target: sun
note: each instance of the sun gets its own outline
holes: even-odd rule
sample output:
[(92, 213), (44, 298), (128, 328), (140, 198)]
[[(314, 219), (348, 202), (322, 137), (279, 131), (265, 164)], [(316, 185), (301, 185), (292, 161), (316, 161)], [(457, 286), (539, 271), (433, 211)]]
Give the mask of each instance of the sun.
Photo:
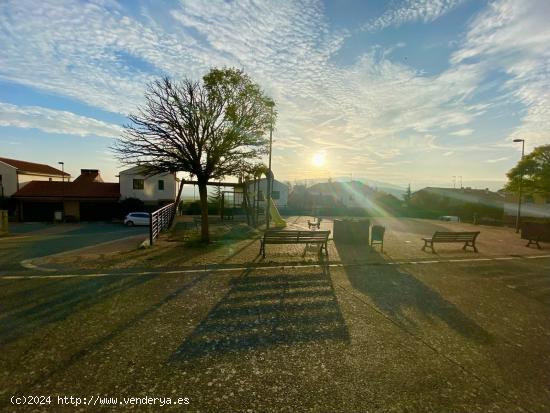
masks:
[(325, 161), (326, 155), (324, 151), (322, 151), (314, 154), (312, 158), (312, 164), (315, 166), (320, 167), (324, 165), (325, 163)]

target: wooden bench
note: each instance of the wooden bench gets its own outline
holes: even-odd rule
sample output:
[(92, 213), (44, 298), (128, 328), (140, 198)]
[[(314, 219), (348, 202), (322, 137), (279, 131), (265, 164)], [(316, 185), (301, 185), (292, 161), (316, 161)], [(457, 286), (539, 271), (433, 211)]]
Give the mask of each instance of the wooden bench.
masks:
[(307, 222), (308, 222), (308, 227), (311, 231), (311, 228), (315, 228), (320, 229), (320, 224), (322, 220), (321, 218), (316, 218), (312, 223), (309, 219)]
[(464, 243), (463, 250), (466, 250), (467, 247), (472, 247), (476, 253), (478, 251), (475, 244), (476, 239), (480, 233), (479, 231), (475, 232), (446, 232), (436, 231), (431, 238), (421, 238), (424, 242), (424, 246), (422, 248), (423, 252), (428, 246), (435, 254), (434, 243)]
[(528, 247), (535, 244), (538, 249), (542, 249), (540, 242), (543, 241), (550, 241), (550, 223), (524, 222), (521, 226), (521, 238), (529, 242), (525, 245)]
[(271, 229), (265, 231), (263, 238), (261, 240), (260, 253), (265, 259), (266, 245), (269, 244), (317, 244), (320, 246), (319, 253), (322, 253), (323, 249), (328, 257), (328, 249), (327, 244), (330, 231), (318, 231), (296, 230), (283, 230)]

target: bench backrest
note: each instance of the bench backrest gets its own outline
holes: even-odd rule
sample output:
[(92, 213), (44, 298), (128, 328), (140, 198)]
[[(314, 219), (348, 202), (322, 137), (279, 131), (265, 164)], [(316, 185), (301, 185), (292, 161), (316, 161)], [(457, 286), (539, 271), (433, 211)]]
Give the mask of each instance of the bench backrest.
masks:
[(296, 230), (267, 230), (264, 234), (264, 240), (268, 242), (277, 241), (282, 242), (286, 241), (293, 242), (317, 242), (321, 241), (326, 242), (331, 231), (318, 231)]
[(431, 239), (434, 241), (472, 241), (476, 239), (480, 232), (479, 231), (475, 232), (448, 232), (436, 231)]

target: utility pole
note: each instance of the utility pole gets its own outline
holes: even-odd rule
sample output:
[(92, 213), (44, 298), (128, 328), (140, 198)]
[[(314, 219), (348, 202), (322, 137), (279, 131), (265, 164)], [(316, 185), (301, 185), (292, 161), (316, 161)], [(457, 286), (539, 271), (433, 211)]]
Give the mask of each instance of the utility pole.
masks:
[[(521, 210), (522, 196), (522, 191), (523, 169), (523, 165), (522, 168), (520, 172), (519, 189), (518, 204), (517, 208), (516, 225), (516, 233), (519, 233), (520, 229)], [(522, 153), (521, 158), (523, 161), (524, 155), (524, 148), (525, 140), (523, 139), (514, 139), (513, 142), (521, 142), (522, 144)]]
[(266, 212), (265, 210), (266, 218), (266, 229), (269, 229), (270, 225), (270, 212), (272, 189), (272, 143), (273, 121), (273, 106), (271, 106), (271, 120), (270, 129), (269, 152), (268, 170), (267, 183), (267, 193)]

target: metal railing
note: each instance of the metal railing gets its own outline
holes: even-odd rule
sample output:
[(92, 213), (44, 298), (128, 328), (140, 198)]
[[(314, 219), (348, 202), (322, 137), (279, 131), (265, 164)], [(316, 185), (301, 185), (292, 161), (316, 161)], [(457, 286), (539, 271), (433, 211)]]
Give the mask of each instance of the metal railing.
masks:
[(175, 211), (175, 203), (171, 203), (155, 211), (150, 214), (150, 227), (149, 225), (150, 233), (150, 245), (153, 245), (154, 240), (157, 238), (162, 231), (168, 229), (173, 215)]

